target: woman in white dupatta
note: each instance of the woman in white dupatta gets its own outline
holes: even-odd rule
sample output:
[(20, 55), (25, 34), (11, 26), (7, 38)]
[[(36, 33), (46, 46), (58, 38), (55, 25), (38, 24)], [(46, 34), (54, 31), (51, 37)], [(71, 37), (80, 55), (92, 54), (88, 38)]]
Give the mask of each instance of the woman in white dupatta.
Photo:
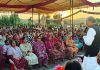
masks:
[(20, 48), (22, 52), (24, 57), (25, 57), (28, 62), (28, 65), (34, 65), (38, 64), (38, 60), (37, 56), (33, 53), (32, 52), (32, 45), (31, 47), (30, 43), (28, 43), (26, 38), (23, 38), (23, 42), (24, 43), (20, 44)]

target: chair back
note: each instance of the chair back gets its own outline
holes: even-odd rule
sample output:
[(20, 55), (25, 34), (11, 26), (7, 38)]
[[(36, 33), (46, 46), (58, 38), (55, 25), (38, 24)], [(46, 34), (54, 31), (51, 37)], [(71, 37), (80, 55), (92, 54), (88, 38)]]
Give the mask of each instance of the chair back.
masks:
[(3, 47), (1, 45), (0, 47), (0, 54), (1, 56), (2, 52)]

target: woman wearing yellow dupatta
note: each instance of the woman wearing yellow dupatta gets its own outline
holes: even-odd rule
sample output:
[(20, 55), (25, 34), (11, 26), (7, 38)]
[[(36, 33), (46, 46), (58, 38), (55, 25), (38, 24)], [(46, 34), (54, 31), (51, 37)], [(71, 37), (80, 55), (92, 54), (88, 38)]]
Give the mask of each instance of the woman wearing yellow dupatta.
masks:
[(68, 35), (67, 38), (66, 43), (68, 51), (69, 49), (70, 55), (70, 56), (74, 57), (77, 53), (78, 52), (78, 48), (77, 48), (75, 43), (72, 39), (70, 35)]

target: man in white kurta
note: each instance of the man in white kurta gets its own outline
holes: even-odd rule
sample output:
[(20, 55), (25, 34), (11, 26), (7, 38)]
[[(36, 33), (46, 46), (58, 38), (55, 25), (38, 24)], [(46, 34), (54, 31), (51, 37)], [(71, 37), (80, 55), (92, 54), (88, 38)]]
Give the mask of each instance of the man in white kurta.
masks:
[[(98, 33), (97, 32), (100, 32), (100, 31), (99, 31), (93, 27), (95, 22), (95, 19), (92, 17), (88, 17), (86, 23), (87, 21), (87, 25), (89, 28), (86, 35), (84, 36), (83, 37), (84, 42), (87, 46), (88, 51), (86, 50), (85, 49), (85, 54), (82, 66), (83, 66), (83, 70), (95, 70), (98, 65), (97, 62), (97, 57), (96, 57), (98, 53), (99, 49), (98, 48), (100, 45), (98, 46), (96, 46), (96, 45), (100, 39), (99, 36), (97, 41), (96, 38), (97, 40), (97, 35)], [(97, 47), (98, 51), (94, 49)], [(95, 41), (95, 42), (94, 43), (94, 41)], [(91, 48), (91, 49), (90, 50), (90, 48)], [(96, 51), (98, 52), (95, 52)], [(99, 33), (99, 34), (100, 34), (100, 33)]]

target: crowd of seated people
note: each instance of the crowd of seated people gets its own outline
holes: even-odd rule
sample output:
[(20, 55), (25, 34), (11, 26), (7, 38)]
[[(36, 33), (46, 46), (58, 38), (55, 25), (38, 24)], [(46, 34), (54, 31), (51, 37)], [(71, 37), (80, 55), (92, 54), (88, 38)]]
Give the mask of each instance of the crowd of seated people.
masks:
[(48, 63), (52, 63), (56, 61), (57, 60), (62, 60), (66, 58), (69, 59), (71, 59), (78, 53), (79, 49), (83, 47), (83, 43), (80, 40), (79, 35), (76, 31), (76, 33), (74, 33), (74, 37), (72, 37), (70, 30), (56, 29), (52, 28), (44, 29), (44, 28), (40, 30), (40, 29), (25, 27), (21, 27), (17, 28), (1, 28), (0, 31), (0, 49), (1, 47), (0, 54), (0, 68), (3, 70), (4, 66), (5, 66), (5, 62), (8, 60), (9, 63), (10, 61), (11, 67), (9, 67), (13, 69), (15, 68), (19, 69), (23, 69), (27, 70), (28, 66), (33, 66), (35, 65), (48, 67)]

